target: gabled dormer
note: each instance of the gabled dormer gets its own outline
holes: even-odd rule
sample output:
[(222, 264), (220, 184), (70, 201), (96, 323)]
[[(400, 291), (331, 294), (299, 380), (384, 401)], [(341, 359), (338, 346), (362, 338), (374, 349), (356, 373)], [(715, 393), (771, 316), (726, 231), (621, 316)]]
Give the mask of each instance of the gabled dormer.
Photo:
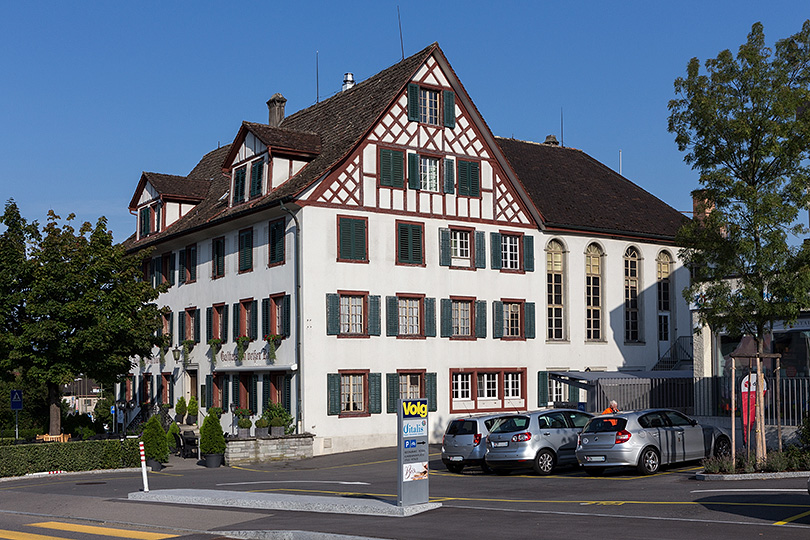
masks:
[(280, 94), (276, 94), (268, 101), (269, 115), (269, 124), (262, 124), (244, 121), (222, 166), (223, 172), (231, 177), (230, 194), (229, 200), (231, 206), (237, 206), (248, 201), (260, 198), (270, 193), (296, 174), (321, 152), (321, 137), (314, 133), (284, 129), (277, 127), (284, 117), (284, 106), (286, 99)]
[(210, 183), (202, 180), (191, 180), (186, 177), (156, 173), (144, 172), (137, 187), (129, 206), (129, 211), (137, 216), (136, 239), (140, 240), (158, 233), (166, 229), (190, 211), (205, 198), (208, 193)]

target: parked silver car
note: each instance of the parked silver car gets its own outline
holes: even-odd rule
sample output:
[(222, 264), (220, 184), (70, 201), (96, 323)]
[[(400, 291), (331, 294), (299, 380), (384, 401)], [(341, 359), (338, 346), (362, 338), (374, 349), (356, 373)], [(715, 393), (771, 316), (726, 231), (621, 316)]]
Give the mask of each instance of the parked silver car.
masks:
[(499, 423), (491, 431), (487, 441), (486, 464), (497, 473), (506, 475), (511, 469), (532, 468), (539, 474), (548, 476), (557, 465), (577, 463), (575, 453), (578, 433), (593, 415), (573, 409), (549, 409), (519, 414), (513, 414), (502, 417)]
[(448, 425), (442, 443), (442, 461), (450, 472), (459, 473), (467, 466), (481, 466), (484, 472), (489, 472), (484, 460), (486, 449), (486, 438), (491, 429), (502, 415), (494, 414), (465, 417), (451, 420)]
[(589, 475), (600, 475), (607, 466), (635, 466), (641, 474), (655, 474), (661, 465), (700, 459), (715, 455), (729, 455), (731, 448), (730, 438), (723, 430), (712, 426), (705, 426), (677, 411), (665, 409), (652, 409), (599, 416), (590, 420), (582, 431), (576, 451), (576, 457)]

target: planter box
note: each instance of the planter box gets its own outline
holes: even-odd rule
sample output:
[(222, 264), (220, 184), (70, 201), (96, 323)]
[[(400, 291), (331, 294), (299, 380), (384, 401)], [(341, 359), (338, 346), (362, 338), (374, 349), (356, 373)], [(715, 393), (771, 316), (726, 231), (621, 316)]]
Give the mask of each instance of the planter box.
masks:
[(313, 457), (313, 445), (314, 435), (306, 433), (299, 435), (288, 435), (280, 438), (228, 439), (225, 457), (226, 465), (243, 465), (254, 463), (295, 460)]
[(255, 430), (255, 437), (260, 438), (268, 437), (268, 433), (269, 428), (267, 427), (262, 428), (260, 427), (256, 427)]

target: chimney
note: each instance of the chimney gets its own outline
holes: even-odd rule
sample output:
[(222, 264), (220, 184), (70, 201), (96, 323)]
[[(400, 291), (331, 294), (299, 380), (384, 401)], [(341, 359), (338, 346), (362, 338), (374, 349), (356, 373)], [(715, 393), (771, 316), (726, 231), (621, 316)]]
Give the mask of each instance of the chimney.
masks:
[(555, 136), (556, 135), (550, 134), (552, 135), (547, 135), (547, 136), (543, 144), (555, 146), (559, 146), (559, 143)]
[(355, 86), (355, 81), (352, 73), (348, 72), (350, 73), (345, 73), (342, 87), (342, 91), (345, 91)]
[(287, 100), (279, 93), (275, 93), (267, 102), (269, 113), (269, 119), (268, 124), (272, 127), (278, 127), (284, 119), (285, 113), (285, 105)]

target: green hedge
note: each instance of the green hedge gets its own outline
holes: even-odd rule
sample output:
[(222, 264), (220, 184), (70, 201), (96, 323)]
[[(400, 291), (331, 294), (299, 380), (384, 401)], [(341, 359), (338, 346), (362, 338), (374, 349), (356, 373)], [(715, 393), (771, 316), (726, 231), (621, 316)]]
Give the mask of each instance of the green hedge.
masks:
[(54, 442), (6, 446), (0, 446), (0, 477), (19, 476), (31, 473), (54, 471), (80, 471), (134, 467), (140, 466), (139, 439), (125, 439), (123, 448), (119, 440), (80, 441), (63, 443)]

